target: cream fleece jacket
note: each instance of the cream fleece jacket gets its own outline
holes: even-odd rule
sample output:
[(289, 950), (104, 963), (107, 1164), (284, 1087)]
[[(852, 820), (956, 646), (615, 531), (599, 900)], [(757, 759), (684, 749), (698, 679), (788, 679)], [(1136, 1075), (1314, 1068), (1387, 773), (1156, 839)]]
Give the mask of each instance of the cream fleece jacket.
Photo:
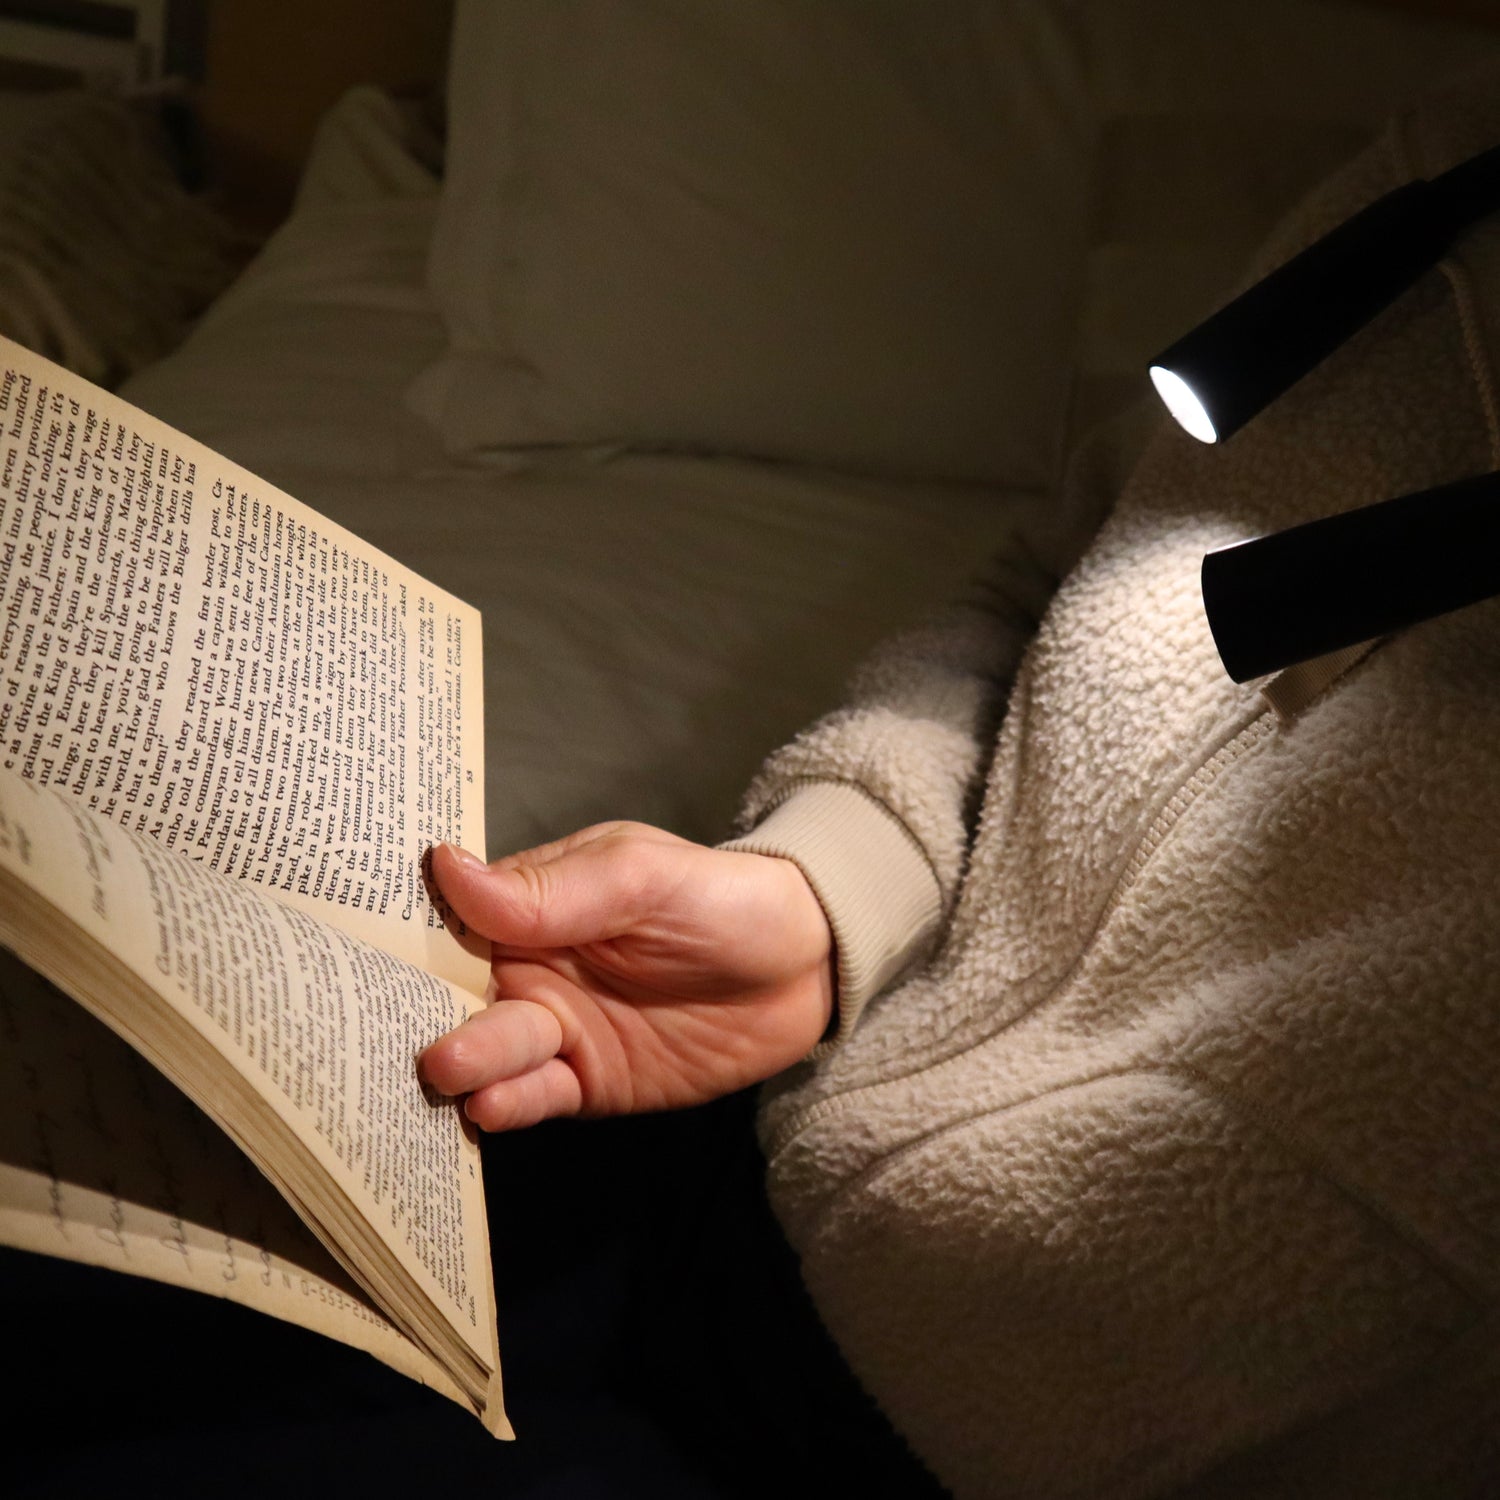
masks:
[[(1202, 612), (1197, 577), (1204, 550), (1318, 515), (1500, 467), (1493, 366), (1500, 318), (1500, 219), (1487, 223), (1343, 350), (1223, 448), (1205, 448), (1165, 424), (1026, 646), (1045, 571), (1014, 560), (985, 596), (884, 652), (860, 679), (852, 702), (772, 758), (750, 793), (743, 846), (797, 860), (822, 898), (836, 936), (841, 981), (839, 1038), (769, 1089), (761, 1113), (772, 1198), (823, 1317), (859, 1377), (942, 1481), (961, 1497), (1500, 1494), (1500, 600), (1474, 607), (1383, 641), (1319, 692), (1282, 683), (1284, 715), (1221, 671)], [(1266, 254), (1266, 267), (1403, 179), (1433, 173), (1500, 139), (1500, 79), (1415, 113), (1316, 197)], [(1086, 453), (1060, 514), (1075, 533), (1109, 500)]]

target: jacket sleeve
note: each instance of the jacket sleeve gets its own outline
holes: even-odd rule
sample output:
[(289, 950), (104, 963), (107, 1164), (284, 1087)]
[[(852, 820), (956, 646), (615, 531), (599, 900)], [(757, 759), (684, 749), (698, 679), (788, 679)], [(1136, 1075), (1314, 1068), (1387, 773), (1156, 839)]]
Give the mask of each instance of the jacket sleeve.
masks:
[(803, 871), (826, 911), (836, 946), (838, 986), (837, 1024), (823, 1046), (847, 1038), (867, 1001), (930, 952), (952, 908), (966, 861), (982, 783), (1017, 665), (1059, 580), (1098, 525), (1100, 507), (1071, 488), (1075, 498), (1059, 507), (1045, 531), (991, 559), (963, 597), (933, 619), (896, 637), (874, 653), (856, 674), (847, 704), (820, 720), (771, 757), (748, 790), (740, 818), (741, 836), (722, 847), (791, 859)]

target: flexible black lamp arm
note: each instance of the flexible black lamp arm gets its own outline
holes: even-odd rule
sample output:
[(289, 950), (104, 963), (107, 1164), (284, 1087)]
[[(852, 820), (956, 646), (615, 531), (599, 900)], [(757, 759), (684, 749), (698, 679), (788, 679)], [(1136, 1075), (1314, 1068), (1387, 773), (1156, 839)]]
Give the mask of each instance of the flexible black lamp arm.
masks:
[[(1500, 475), (1487, 475), (1375, 504), (1210, 553), (1203, 559), (1201, 581), (1205, 609), (1225, 670), (1240, 683), (1500, 594)], [(1186, 430), (1207, 443), (1225, 439), (1335, 350), (1437, 262), (1459, 233), (1500, 206), (1500, 146), (1495, 146), (1431, 180), (1416, 180), (1380, 198), (1256, 284), (1160, 355), (1149, 371), (1166, 404)]]
[(1266, 277), (1160, 354), (1150, 368), (1160, 393), (1187, 430), (1206, 441), (1222, 441), (1324, 359), (1438, 261), (1458, 233), (1500, 205), (1500, 147), (1495, 147), (1431, 180), (1416, 180), (1382, 197)]

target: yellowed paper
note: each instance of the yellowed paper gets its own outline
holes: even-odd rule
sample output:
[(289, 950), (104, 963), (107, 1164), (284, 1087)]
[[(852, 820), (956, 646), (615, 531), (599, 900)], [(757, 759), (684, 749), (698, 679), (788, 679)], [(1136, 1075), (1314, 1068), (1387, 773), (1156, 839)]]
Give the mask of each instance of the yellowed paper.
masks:
[(198, 443), (84, 380), (3, 339), (0, 346), (0, 767), (65, 791), (119, 824), (236, 878), (249, 881), (477, 994), (487, 979), (482, 947), (446, 931), (422, 881), (422, 860), (432, 844), (448, 840), (482, 852), (484, 820), (481, 631), (477, 613), (358, 538)]
[[(493, 1300), (478, 1151), (452, 1102), (425, 1098), (412, 1065), (419, 1049), (479, 1007), (465, 992), (238, 883), (108, 822), (66, 796), (0, 771), (0, 943), (91, 1008), (211, 1113), (306, 1212), (316, 1180), (295, 1174), (302, 1157), (266, 1146), (289, 1132), (348, 1202), (353, 1216), (331, 1227), (332, 1238), (345, 1247), (368, 1225), (481, 1371), (497, 1364)], [(217, 1108), (235, 1077), (249, 1083), (248, 1102)], [(351, 1248), (349, 1265), (373, 1277), (378, 1254), (371, 1238), (365, 1265)], [(412, 1303), (405, 1331), (419, 1336), (423, 1313)], [(379, 1299), (398, 1321), (399, 1286)], [(427, 1340), (443, 1336), (429, 1323)]]
[(402, 1373), (462, 1402), (463, 1394), (439, 1364), (393, 1327), (219, 1128), (102, 1024), (8, 955), (0, 954), (0, 1244), (138, 1275), (237, 1302), (364, 1350)]

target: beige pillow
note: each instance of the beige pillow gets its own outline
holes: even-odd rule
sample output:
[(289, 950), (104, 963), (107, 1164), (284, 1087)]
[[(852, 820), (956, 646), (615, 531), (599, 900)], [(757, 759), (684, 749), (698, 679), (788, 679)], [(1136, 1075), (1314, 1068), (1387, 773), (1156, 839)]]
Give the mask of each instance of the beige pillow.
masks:
[(460, 0), (450, 80), (451, 133), (445, 199), (430, 262), (430, 283), (451, 334), (451, 350), (419, 379), (412, 403), (439, 425), (451, 450), (591, 443), (790, 459), (860, 470), (1041, 485), (1052, 475), (1068, 352), (1060, 342), (1079, 275), (1088, 150), (1075, 54), (1053, 4), (983, 0), (502, 0)]
[(848, 470), (1038, 487), (1051, 482), (1064, 439), (1141, 389), (1146, 358), (1220, 300), (1272, 220), (1413, 92), (1494, 46), (1493, 34), (1335, 0), (1202, 0), (530, 0), (459, 0), (450, 82), (451, 135), (444, 195), (428, 271), (451, 345), (415, 382), (409, 398), (457, 455), (554, 446), (690, 451), (808, 462)]

